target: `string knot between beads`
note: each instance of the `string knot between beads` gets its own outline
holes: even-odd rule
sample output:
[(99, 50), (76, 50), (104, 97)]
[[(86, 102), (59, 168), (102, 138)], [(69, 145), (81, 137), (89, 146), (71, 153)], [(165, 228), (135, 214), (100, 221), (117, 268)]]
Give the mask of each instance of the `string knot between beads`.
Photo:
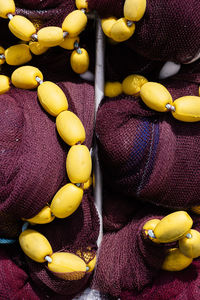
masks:
[(151, 238), (155, 239), (156, 237), (153, 231), (154, 230), (148, 230), (148, 234)]
[(175, 107), (174, 106), (170, 104), (166, 104), (166, 106), (165, 106), (168, 110), (169, 111), (174, 111), (175, 113)]

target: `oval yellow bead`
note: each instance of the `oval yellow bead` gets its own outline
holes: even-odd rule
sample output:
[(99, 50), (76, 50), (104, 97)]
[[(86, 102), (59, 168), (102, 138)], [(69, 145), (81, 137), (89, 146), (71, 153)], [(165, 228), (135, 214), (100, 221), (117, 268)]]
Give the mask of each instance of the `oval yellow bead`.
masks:
[(191, 229), (187, 234), (187, 235), (180, 240), (179, 241), (179, 248), (182, 253), (186, 256), (192, 258), (198, 258), (196, 257), (200, 256), (200, 234), (197, 230)]
[(40, 103), (43, 107), (50, 115), (55, 116), (56, 116), (61, 112), (68, 109), (68, 102), (66, 97), (64, 93), (59, 86), (54, 83), (49, 81), (44, 82), (38, 86), (38, 98), (40, 102)]
[(155, 227), (157, 226), (160, 221), (159, 219), (152, 219), (148, 221), (144, 224), (143, 228), (145, 235), (149, 237), (153, 242), (158, 243), (160, 242), (156, 239), (151, 237), (148, 233), (149, 229), (150, 230), (154, 231)]
[[(89, 64), (89, 56), (86, 50), (82, 48), (73, 51), (71, 55), (70, 60), (71, 66), (74, 72), (80, 74), (84, 73), (88, 70)], [(76, 51), (80, 51), (82, 53), (80, 53)]]
[(62, 187), (56, 194), (53, 199), (50, 207), (53, 214), (58, 218), (65, 218), (69, 216), (75, 212), (79, 206), (82, 200), (83, 194), (83, 190), (75, 185), (70, 183)]
[(42, 45), (38, 42), (34, 42), (30, 41), (29, 43), (29, 47), (31, 52), (36, 55), (40, 55), (44, 53), (48, 50), (48, 47), (46, 47)]
[(18, 68), (12, 73), (11, 80), (13, 85), (18, 88), (25, 89), (32, 89), (36, 88), (39, 84), (36, 80), (36, 77), (38, 77), (42, 80), (43, 80), (43, 76), (39, 69), (36, 68), (32, 66), (23, 66)]
[(123, 92), (128, 95), (132, 95), (135, 96), (139, 95), (141, 88), (144, 84), (148, 82), (148, 80), (143, 76), (135, 74), (133, 74), (128, 76), (123, 80), (122, 85)]
[(67, 111), (63, 111), (57, 116), (56, 120), (56, 124), (57, 130), (62, 139), (69, 145), (71, 146), (77, 144), (78, 142), (83, 143), (85, 139), (85, 130), (83, 125), (81, 121), (73, 112)]
[(55, 216), (52, 216), (51, 210), (49, 206), (45, 206), (38, 214), (33, 217), (28, 219), (23, 219), (25, 220), (33, 224), (33, 223), (36, 224), (46, 224), (52, 222), (55, 218)]
[(36, 231), (35, 230), (27, 229), (20, 234), (19, 238), (19, 242), (21, 247), (25, 254), (33, 260), (37, 262), (45, 262), (45, 256), (50, 255), (52, 255), (53, 252), (50, 244), (47, 239), (43, 235)]
[(80, 279), (85, 276), (86, 270), (86, 265), (84, 261), (79, 257), (75, 254), (62, 252), (57, 252), (59, 253), (55, 253), (50, 257), (52, 258), (52, 262), (47, 264), (50, 271), (60, 278), (67, 280), (76, 280)]
[(62, 26), (62, 30), (65, 32), (69, 32), (68, 33), (70, 37), (75, 37), (77, 36), (84, 30), (87, 23), (87, 16), (80, 10), (76, 10), (67, 15), (63, 22)]
[(83, 189), (85, 190), (89, 188), (93, 183), (93, 178), (90, 176), (88, 180), (88, 181), (83, 184)]
[(29, 46), (25, 44), (20, 44), (12, 46), (5, 50), (5, 55), (6, 63), (10, 65), (19, 65), (24, 64), (28, 62), (32, 59), (32, 56), (29, 49)]
[(95, 256), (86, 266), (90, 269), (86, 272), (92, 272), (94, 269), (96, 265), (97, 258), (95, 254)]
[(73, 50), (74, 48), (74, 44), (75, 42), (79, 43), (80, 39), (77, 35), (77, 37), (70, 37), (67, 35), (64, 39), (64, 40), (59, 46), (65, 49), (69, 50)]
[(8, 25), (10, 30), (15, 36), (24, 41), (28, 41), (31, 40), (31, 36), (36, 33), (36, 29), (32, 23), (31, 21), (24, 17), (23, 16), (15, 15), (10, 21)]
[(172, 98), (170, 94), (166, 88), (162, 85), (158, 83), (154, 82), (146, 82), (141, 88), (140, 92), (140, 96), (145, 104), (150, 108), (157, 111), (162, 112), (168, 111), (167, 110), (166, 105), (168, 104), (172, 104)]
[(135, 30), (135, 25), (134, 23), (130, 26), (127, 25), (127, 20), (124, 18), (119, 18), (113, 25), (110, 32), (110, 36), (114, 41), (121, 42), (128, 40), (133, 34)]
[(0, 75), (0, 95), (6, 93), (8, 90), (9, 92), (10, 86), (10, 79), (9, 77), (4, 75)]
[(173, 103), (174, 108), (175, 106), (175, 112), (172, 112), (173, 117), (177, 119), (178, 120), (186, 122), (195, 122), (200, 121), (200, 97), (198, 96), (186, 96), (176, 99)]
[(50, 27), (45, 27), (39, 30), (37, 34), (38, 38), (38, 41), (42, 46), (47, 47), (52, 47), (57, 46), (63, 42), (64, 41), (63, 32), (61, 28), (60, 27), (52, 26), (48, 26)]
[(126, 0), (124, 4), (124, 15), (127, 20), (135, 21), (139, 21), (143, 16), (145, 12), (146, 8), (146, 0)]
[(15, 4), (13, 0), (0, 0), (0, 17), (3, 18), (8, 18), (7, 14), (8, 16), (9, 12), (10, 14), (14, 14), (15, 12)]
[(106, 82), (104, 88), (104, 92), (105, 96), (110, 97), (115, 97), (119, 96), (122, 92), (122, 84), (119, 82)]
[(161, 220), (155, 228), (154, 231), (155, 236), (157, 240), (161, 243), (166, 243), (176, 241), (183, 237), (190, 229), (192, 226), (193, 222), (190, 216), (184, 211), (178, 211), (168, 215)]
[(108, 17), (110, 18), (102, 19), (101, 22), (102, 29), (105, 35), (111, 38), (111, 29), (113, 25), (117, 22), (117, 18), (113, 17)]
[[(0, 46), (0, 55), (4, 54), (3, 55), (5, 54), (5, 49), (4, 48)], [(5, 63), (5, 58), (0, 58), (0, 65), (1, 65)]]
[(76, 6), (79, 10), (82, 9), (86, 9), (84, 10), (88, 11), (88, 4), (87, 0), (77, 0), (75, 2)]
[(186, 268), (192, 263), (193, 259), (191, 258), (186, 257), (184, 254), (182, 254), (178, 248), (173, 248), (168, 251), (167, 256), (166, 256), (162, 266), (162, 269), (168, 271), (180, 271)]
[(88, 149), (85, 145), (75, 145), (70, 148), (70, 149), (68, 153), (66, 161), (66, 165), (67, 173), (69, 178), (72, 183), (82, 183), (87, 182), (90, 176), (92, 167), (92, 163), (90, 153)]

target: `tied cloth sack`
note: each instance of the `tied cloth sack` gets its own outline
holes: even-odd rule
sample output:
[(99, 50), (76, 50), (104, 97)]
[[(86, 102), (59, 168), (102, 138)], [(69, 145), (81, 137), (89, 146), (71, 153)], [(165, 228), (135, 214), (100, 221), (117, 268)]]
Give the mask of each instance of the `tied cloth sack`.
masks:
[[(55, 119), (46, 113), (39, 104), (36, 91), (23, 90), (12, 87), (8, 93), (0, 96), (0, 125), (1, 129), (0, 146), (0, 195), (0, 237), (6, 239), (11, 238), (17, 240), (23, 225), (21, 218), (30, 218), (36, 215), (46, 204), (50, 203), (57, 191), (68, 182), (66, 171), (66, 158), (69, 148), (60, 138), (56, 130)], [(89, 285), (92, 272), (87, 272), (82, 279), (72, 281), (60, 279), (52, 274), (46, 267), (44, 263), (40, 264), (28, 258), (22, 251), (18, 243), (10, 245), (1, 246), (0, 257), (0, 299), (43, 299), (47, 298), (54, 299), (70, 299)], [(89, 262), (94, 256), (96, 252), (96, 241), (98, 237), (99, 225), (98, 216), (94, 204), (93, 194), (91, 188), (84, 192), (82, 202), (79, 207), (70, 217), (63, 219), (56, 218), (51, 224), (37, 225), (31, 228), (45, 235), (52, 247), (53, 252), (64, 251), (76, 254), (78, 252), (81, 257)], [(86, 132), (86, 139), (85, 143), (90, 150), (92, 143), (94, 120), (94, 89), (93, 85), (82, 81), (71, 69), (69, 59), (70, 52), (56, 46), (39, 57), (34, 57), (29, 64), (38, 67), (44, 75), (44, 80), (49, 80), (57, 84), (66, 95), (69, 105), (69, 110), (74, 112), (82, 121)], [(74, 1), (60, 1), (56, 3), (52, 1), (18, 1), (17, 13), (26, 16), (31, 19), (37, 18), (37, 22), (41, 26), (53, 25), (60, 26), (63, 20), (68, 13), (75, 9)], [(17, 40), (8, 30), (6, 20), (1, 19), (1, 45), (5, 48), (15, 44)], [(2, 67), (2, 72), (9, 76), (15, 69), (5, 63)], [(89, 252), (91, 257), (83, 257), (84, 252)], [(37, 5), (38, 10), (30, 10)], [(91, 45), (93, 42), (90, 37)]]

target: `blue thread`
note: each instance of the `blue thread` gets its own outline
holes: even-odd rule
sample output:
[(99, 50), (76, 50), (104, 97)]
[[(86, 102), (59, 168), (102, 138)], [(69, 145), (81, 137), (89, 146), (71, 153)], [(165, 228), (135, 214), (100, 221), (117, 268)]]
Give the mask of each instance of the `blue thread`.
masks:
[(0, 238), (0, 244), (11, 244), (16, 242), (16, 240), (12, 239), (8, 239)]
[(22, 227), (22, 232), (26, 230), (27, 230), (28, 226), (29, 226), (29, 222), (25, 222)]

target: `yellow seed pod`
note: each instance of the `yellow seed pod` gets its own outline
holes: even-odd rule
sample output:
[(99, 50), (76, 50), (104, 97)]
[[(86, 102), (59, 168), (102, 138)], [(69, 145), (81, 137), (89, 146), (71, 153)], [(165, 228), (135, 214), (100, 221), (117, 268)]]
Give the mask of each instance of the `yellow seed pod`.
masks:
[(83, 190), (75, 185), (70, 183), (62, 187), (56, 194), (53, 199), (50, 207), (53, 214), (58, 218), (65, 218), (69, 216), (75, 212), (79, 206), (82, 200), (83, 194)]
[(75, 37), (79, 35), (85, 28), (87, 23), (87, 17), (84, 12), (83, 12), (80, 10), (76, 10), (67, 15), (62, 24), (62, 29), (64, 32), (68, 32), (68, 33), (70, 37)]
[(40, 102), (40, 103), (43, 107), (50, 115), (55, 116), (56, 116), (61, 112), (68, 109), (68, 102), (66, 97), (64, 93), (59, 86), (54, 83), (49, 81), (44, 82), (38, 86), (38, 98)]
[(117, 18), (113, 17), (108, 17), (110, 18), (102, 19), (101, 22), (102, 29), (105, 35), (111, 38), (111, 29), (113, 25), (117, 22)]
[(160, 221), (159, 219), (152, 219), (148, 221), (144, 224), (143, 229), (145, 233), (145, 235), (149, 237), (150, 239), (156, 243), (158, 243), (160, 242), (156, 240), (158, 239), (152, 238), (152, 237), (148, 235), (148, 231), (150, 230), (154, 231), (155, 227), (157, 226)]
[(110, 97), (115, 97), (119, 96), (122, 92), (122, 84), (119, 82), (106, 82), (104, 88), (104, 92), (105, 96)]
[(34, 42), (30, 41), (29, 43), (29, 47), (31, 52), (36, 55), (40, 55), (44, 53), (48, 50), (48, 47), (46, 47), (42, 45), (38, 42)]
[(200, 121), (200, 97), (198, 96), (186, 96), (176, 99), (173, 103), (174, 108), (175, 106), (175, 110), (176, 111), (172, 112), (173, 117), (177, 119), (178, 120), (186, 122), (195, 122)]
[(192, 207), (191, 211), (197, 214), (200, 214), (200, 206), (196, 206)]
[(51, 210), (49, 206), (45, 206), (38, 214), (33, 217), (28, 219), (24, 219), (24, 220), (29, 222), (33, 224), (33, 223), (36, 224), (46, 224), (52, 222), (55, 218), (56, 217), (52, 215)]
[(42, 80), (43, 80), (43, 76), (39, 69), (36, 68), (32, 66), (23, 66), (18, 68), (12, 73), (11, 80), (12, 83), (15, 87), (23, 89), (33, 89), (37, 87), (39, 83), (36, 81), (36, 77), (38, 77)]
[(64, 40), (59, 46), (65, 49), (69, 50), (73, 50), (74, 48), (74, 44), (75, 42), (79, 43), (80, 39), (77, 35), (77, 37), (70, 37), (67, 35), (64, 39)]
[(19, 44), (10, 47), (5, 50), (5, 55), (6, 63), (10, 65), (19, 65), (24, 64), (28, 62), (32, 59), (32, 56), (29, 49), (29, 46), (25, 44)]
[(10, 14), (14, 14), (15, 12), (15, 4), (13, 0), (0, 0), (0, 17), (3, 18), (8, 18), (7, 14), (8, 16), (9, 12)]
[(92, 177), (90, 176), (88, 180), (88, 181), (83, 184), (83, 189), (86, 190), (87, 189), (92, 185), (93, 181)]
[(84, 10), (88, 11), (88, 4), (87, 0), (77, 0), (75, 2), (76, 6), (79, 10), (82, 9), (86, 9)]
[(31, 21), (24, 17), (19, 15), (15, 15), (10, 21), (8, 25), (10, 30), (15, 36), (24, 41), (28, 41), (31, 40), (31, 36), (36, 33), (36, 29), (32, 23)]
[(150, 108), (157, 111), (162, 112), (168, 111), (167, 110), (166, 105), (168, 104), (172, 104), (172, 98), (170, 94), (166, 88), (162, 85), (158, 83), (154, 82), (146, 82), (141, 88), (140, 92), (140, 96), (145, 104)]
[(198, 258), (196, 257), (200, 256), (200, 234), (197, 230), (191, 229), (187, 234), (187, 235), (183, 237), (183, 238), (179, 240), (179, 248), (182, 253), (186, 256), (192, 258)]
[(71, 55), (70, 60), (71, 66), (74, 72), (80, 74), (84, 73), (88, 70), (89, 64), (89, 56), (86, 50), (82, 48), (80, 48), (78, 49), (73, 51)]
[(89, 269), (87, 272), (92, 272), (94, 269), (96, 265), (96, 260), (97, 262), (96, 254), (93, 259), (86, 265)]
[(0, 95), (6, 93), (8, 90), (9, 92), (10, 86), (10, 78), (4, 75), (0, 75)]
[(84, 261), (78, 256), (74, 254), (70, 253), (62, 252), (56, 252), (58, 253), (54, 253), (51, 257), (53, 262), (47, 264), (50, 271), (54, 273), (56, 276), (65, 280), (78, 280), (84, 277), (86, 272), (86, 265)]
[(161, 220), (155, 228), (154, 230), (154, 234), (157, 239), (160, 243), (166, 243), (176, 241), (183, 237), (190, 229), (192, 226), (193, 222), (190, 216), (184, 211), (178, 211), (168, 215)]
[[(4, 48), (0, 46), (0, 55), (4, 54), (3, 55), (5, 54), (5, 49)], [(1, 65), (5, 63), (5, 58), (0, 58), (0, 65)]]
[(135, 25), (134, 23), (130, 26), (127, 25), (127, 20), (125, 18), (121, 18), (117, 20), (115, 24), (113, 24), (113, 25), (110, 32), (110, 36), (114, 41), (121, 42), (128, 40), (133, 34), (135, 30)]
[(85, 130), (83, 125), (81, 121), (73, 112), (67, 111), (63, 111), (57, 116), (56, 120), (56, 124), (57, 130), (62, 139), (69, 145), (71, 146), (77, 144), (78, 142), (83, 143), (85, 139)]
[(45, 262), (45, 256), (52, 255), (53, 252), (50, 244), (46, 238), (46, 237), (41, 234), (35, 230), (27, 229), (20, 234), (19, 238), (19, 242), (21, 247), (25, 254), (33, 260), (37, 262)]
[(69, 178), (72, 183), (82, 183), (87, 182), (91, 174), (92, 164), (90, 153), (88, 149), (85, 145), (75, 145), (70, 148), (70, 149), (68, 153), (66, 161), (66, 165), (67, 173)]
[(193, 259), (188, 257), (181, 253), (179, 249), (177, 248), (173, 248), (169, 250), (164, 260), (162, 267), (163, 270), (170, 271), (180, 271), (186, 268), (192, 263)]
[(143, 76), (135, 74), (127, 76), (124, 80), (123, 79), (122, 86), (123, 92), (128, 95), (132, 95), (135, 96), (139, 95), (141, 88), (144, 84), (148, 82), (148, 80)]
[(42, 46), (47, 47), (52, 47), (57, 46), (63, 42), (64, 41), (63, 32), (61, 28), (60, 27), (52, 26), (47, 26), (49, 27), (45, 27), (39, 30), (37, 34), (38, 38), (38, 41)]
[(143, 16), (145, 12), (146, 8), (146, 0), (126, 0), (124, 4), (124, 15), (127, 20), (135, 21), (139, 21)]

